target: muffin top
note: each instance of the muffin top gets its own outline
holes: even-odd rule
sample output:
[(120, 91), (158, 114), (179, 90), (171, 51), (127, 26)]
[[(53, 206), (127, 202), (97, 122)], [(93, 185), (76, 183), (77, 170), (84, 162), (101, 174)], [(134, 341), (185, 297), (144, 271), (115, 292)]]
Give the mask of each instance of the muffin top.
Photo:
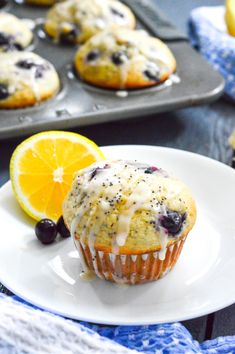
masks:
[(0, 15), (0, 52), (4, 52), (16, 50), (22, 50), (31, 44), (33, 38), (33, 34), (24, 21), (19, 19), (13, 15), (8, 13), (1, 12)]
[(141, 30), (137, 31), (119, 28), (111, 31), (104, 31), (93, 37), (82, 46), (77, 52), (75, 59), (75, 66), (80, 76), (85, 80), (98, 86), (107, 87), (118, 89), (123, 88), (138, 88), (150, 86), (158, 84), (167, 79), (176, 69), (176, 62), (174, 57), (169, 48), (159, 39), (149, 36), (145, 31)]
[(33, 96), (35, 102), (40, 101), (43, 96), (51, 96), (50, 92), (54, 93), (55, 90), (59, 89), (59, 79), (55, 69), (51, 63), (34, 53), (30, 52), (9, 52), (0, 54), (0, 108), (17, 108), (23, 106), (30, 96)]
[(84, 244), (91, 248), (95, 246), (97, 250), (119, 254), (140, 254), (152, 251), (166, 251), (166, 247), (185, 237), (194, 225), (196, 216), (196, 209), (194, 201), (187, 187), (179, 180), (168, 175), (168, 173), (160, 168), (132, 161), (121, 161), (102, 161), (94, 164), (78, 173), (73, 183), (71, 191), (64, 202), (63, 211), (65, 221), (71, 232), (76, 231), (76, 237)]
[(61, 42), (68, 43), (82, 43), (97, 33), (107, 28), (114, 27), (120, 27), (135, 28), (135, 17), (128, 7), (118, 1), (114, 0), (68, 0), (61, 3), (56, 4), (48, 13), (45, 24), (45, 29), (49, 35)]

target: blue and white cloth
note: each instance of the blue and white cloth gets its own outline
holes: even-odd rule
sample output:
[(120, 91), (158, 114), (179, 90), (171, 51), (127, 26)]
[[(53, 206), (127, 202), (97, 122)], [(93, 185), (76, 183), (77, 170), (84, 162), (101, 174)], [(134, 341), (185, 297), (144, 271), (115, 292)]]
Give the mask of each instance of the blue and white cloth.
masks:
[(20, 298), (14, 298), (0, 294), (0, 353), (3, 354), (111, 354), (183, 354), (230, 354), (235, 353), (235, 336), (219, 338), (214, 340), (208, 341), (201, 344), (194, 340), (186, 328), (181, 323), (164, 324), (145, 326), (106, 326), (94, 325), (82, 322), (72, 321), (35, 308), (22, 302)]
[(189, 21), (189, 37), (193, 46), (200, 51), (206, 60), (212, 64), (215, 69), (219, 71), (225, 80), (225, 92), (231, 99), (235, 100), (235, 37), (228, 34), (224, 17), (225, 13), (225, 9), (224, 6), (218, 6), (214, 7), (202, 7), (194, 9), (191, 14)]

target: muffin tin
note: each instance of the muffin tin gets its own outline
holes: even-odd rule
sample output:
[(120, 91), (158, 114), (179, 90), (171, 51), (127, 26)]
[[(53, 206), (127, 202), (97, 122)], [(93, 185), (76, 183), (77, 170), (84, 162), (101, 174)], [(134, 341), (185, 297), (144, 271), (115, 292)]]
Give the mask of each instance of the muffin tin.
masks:
[(97, 88), (84, 83), (74, 74), (73, 65), (73, 59), (76, 51), (76, 47), (55, 44), (45, 33), (43, 29), (43, 21), (48, 9), (24, 4), (20, 0), (12, 2), (1, 8), (2, 11), (7, 11), (21, 18), (32, 20), (31, 24), (35, 24), (34, 33), (34, 41), (30, 47), (30, 49), (52, 62), (60, 75), (61, 83), (61, 89), (56, 97), (43, 103), (30, 108), (13, 110), (1, 110), (0, 121), (0, 138), (7, 138), (26, 134), (48, 129), (66, 129), (78, 126), (100, 123), (140, 116), (174, 109), (209, 102), (219, 97), (223, 90), (224, 84), (223, 78), (208, 65), (190, 46), (185, 35), (168, 21), (153, 4), (152, 0), (127, 0), (123, 1), (133, 10), (138, 20), (138, 27), (146, 30), (151, 34), (159, 37), (164, 40), (173, 52), (177, 61), (177, 74), (162, 85), (140, 90), (126, 91), (115, 91)]

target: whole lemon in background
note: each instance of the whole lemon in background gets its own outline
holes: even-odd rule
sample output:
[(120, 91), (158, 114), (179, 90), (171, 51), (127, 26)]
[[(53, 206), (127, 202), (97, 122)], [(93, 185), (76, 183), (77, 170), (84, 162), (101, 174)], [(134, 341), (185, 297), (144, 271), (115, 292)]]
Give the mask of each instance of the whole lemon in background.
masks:
[(235, 36), (235, 0), (226, 0), (225, 18), (225, 20), (227, 27), (228, 33), (233, 36)]
[(92, 141), (81, 135), (73, 133), (61, 131), (50, 131), (34, 135), (21, 143), (14, 151), (10, 163), (10, 176), (15, 196), (24, 211), (30, 216), (36, 220), (47, 218), (57, 221), (62, 214), (62, 204), (66, 195), (70, 189), (75, 173), (79, 170), (86, 167), (95, 162), (105, 158), (98, 146)]

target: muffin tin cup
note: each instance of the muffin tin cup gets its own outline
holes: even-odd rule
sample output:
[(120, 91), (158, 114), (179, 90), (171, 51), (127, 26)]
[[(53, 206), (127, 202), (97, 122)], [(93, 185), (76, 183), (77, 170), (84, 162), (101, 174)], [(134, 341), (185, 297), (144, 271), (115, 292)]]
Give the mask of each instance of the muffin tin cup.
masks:
[(135, 254), (131, 255), (117, 255), (112, 253), (108, 253), (89, 248), (87, 245), (82, 244), (79, 240), (75, 239), (75, 244), (81, 256), (82, 251), (83, 259), (89, 270), (96, 274), (100, 278), (120, 284), (128, 284), (132, 285), (136, 284), (140, 284), (153, 281), (164, 277), (175, 265), (179, 257), (183, 247), (186, 237), (179, 240), (170, 246), (167, 247), (164, 260), (162, 259), (160, 251), (150, 252), (138, 255)]

